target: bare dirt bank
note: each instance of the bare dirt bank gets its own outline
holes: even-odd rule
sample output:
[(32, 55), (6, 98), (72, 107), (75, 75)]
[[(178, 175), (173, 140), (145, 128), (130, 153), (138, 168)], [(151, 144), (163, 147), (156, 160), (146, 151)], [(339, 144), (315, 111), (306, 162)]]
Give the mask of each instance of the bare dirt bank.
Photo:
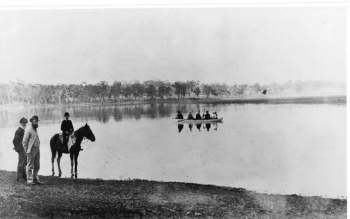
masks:
[(29, 187), (22, 183), (15, 182), (15, 172), (0, 171), (0, 218), (123, 218), (346, 218), (346, 207), (347, 201), (342, 199), (329, 199), (318, 197), (304, 197), (296, 195), (277, 195), (261, 194), (243, 189), (174, 182), (161, 182), (141, 180), (133, 180), (121, 181), (113, 180), (71, 179), (52, 177), (40, 177), (47, 184)]

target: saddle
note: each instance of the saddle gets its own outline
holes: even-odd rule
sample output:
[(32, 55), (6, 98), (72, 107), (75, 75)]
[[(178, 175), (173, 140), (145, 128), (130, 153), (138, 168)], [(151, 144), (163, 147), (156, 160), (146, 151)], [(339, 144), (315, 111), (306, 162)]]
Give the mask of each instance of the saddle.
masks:
[[(75, 144), (76, 140), (76, 138), (74, 134), (70, 135), (68, 137), (67, 148), (68, 146), (68, 151), (70, 151), (70, 148)], [(64, 141), (63, 137), (64, 139), (64, 137), (62, 133), (59, 134), (59, 139), (62, 145), (63, 145)]]

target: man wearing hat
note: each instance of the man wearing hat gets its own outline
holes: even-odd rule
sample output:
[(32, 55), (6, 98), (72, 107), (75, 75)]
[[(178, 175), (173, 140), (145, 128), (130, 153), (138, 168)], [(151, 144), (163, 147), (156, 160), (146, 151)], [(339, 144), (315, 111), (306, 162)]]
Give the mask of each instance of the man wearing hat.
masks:
[(28, 185), (37, 184), (41, 184), (41, 183), (38, 176), (38, 172), (40, 168), (40, 142), (37, 130), (38, 126), (39, 119), (38, 116), (34, 115), (30, 120), (31, 124), (25, 129), (23, 140), (23, 146), (25, 151), (27, 155), (27, 164), (26, 168), (27, 174), (27, 183)]
[(61, 129), (63, 136), (63, 144), (65, 148), (64, 149), (63, 153), (68, 153), (68, 142), (69, 136), (73, 133), (74, 129), (73, 125), (71, 120), (69, 120), (70, 114), (67, 112), (65, 112), (64, 115), (65, 119), (62, 121), (61, 125)]
[(16, 131), (15, 134), (13, 141), (14, 149), (18, 154), (17, 176), (17, 181), (26, 180), (26, 170), (27, 158), (26, 153), (23, 147), (22, 142), (26, 125), (28, 122), (28, 120), (26, 118), (22, 117), (19, 122), (21, 124), (20, 125)]

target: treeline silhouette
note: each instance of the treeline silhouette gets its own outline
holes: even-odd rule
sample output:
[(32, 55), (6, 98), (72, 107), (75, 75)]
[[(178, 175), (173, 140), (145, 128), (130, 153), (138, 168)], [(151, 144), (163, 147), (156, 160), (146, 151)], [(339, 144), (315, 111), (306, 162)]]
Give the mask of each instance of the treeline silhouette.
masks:
[(298, 81), (295, 82), (291, 81), (281, 84), (272, 83), (274, 84), (261, 85), (258, 83), (250, 85), (246, 84), (240, 84), (230, 85), (217, 83), (207, 84), (196, 81), (180, 81), (172, 82), (164, 81), (124, 82), (116, 81), (111, 84), (106, 81), (102, 81), (95, 84), (80, 83), (82, 84), (59, 84), (55, 85), (37, 84), (30, 84), (19, 82), (13, 82), (0, 84), (0, 104), (24, 103), (29, 104), (50, 104), (73, 103), (93, 103), (116, 102), (139, 100), (183, 99), (186, 98), (206, 98), (245, 97), (271, 95), (290, 93), (301, 93), (309, 91), (313, 91), (345, 90), (345, 83), (331, 83), (319, 81), (304, 82)]

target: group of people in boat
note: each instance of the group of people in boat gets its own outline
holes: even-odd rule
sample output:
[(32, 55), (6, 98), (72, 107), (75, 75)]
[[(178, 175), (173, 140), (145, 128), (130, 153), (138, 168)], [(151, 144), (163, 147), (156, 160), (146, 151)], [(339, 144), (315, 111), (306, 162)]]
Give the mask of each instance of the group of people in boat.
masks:
[[(194, 117), (192, 113), (193, 112), (189, 112), (186, 119), (189, 120), (202, 120), (217, 119), (218, 117), (217, 112), (213, 112), (211, 116), (209, 112), (210, 111), (207, 111), (201, 115), (199, 110)], [(178, 111), (177, 114), (176, 119), (184, 119), (184, 117), (182, 113), (180, 112), (182, 111)]]

